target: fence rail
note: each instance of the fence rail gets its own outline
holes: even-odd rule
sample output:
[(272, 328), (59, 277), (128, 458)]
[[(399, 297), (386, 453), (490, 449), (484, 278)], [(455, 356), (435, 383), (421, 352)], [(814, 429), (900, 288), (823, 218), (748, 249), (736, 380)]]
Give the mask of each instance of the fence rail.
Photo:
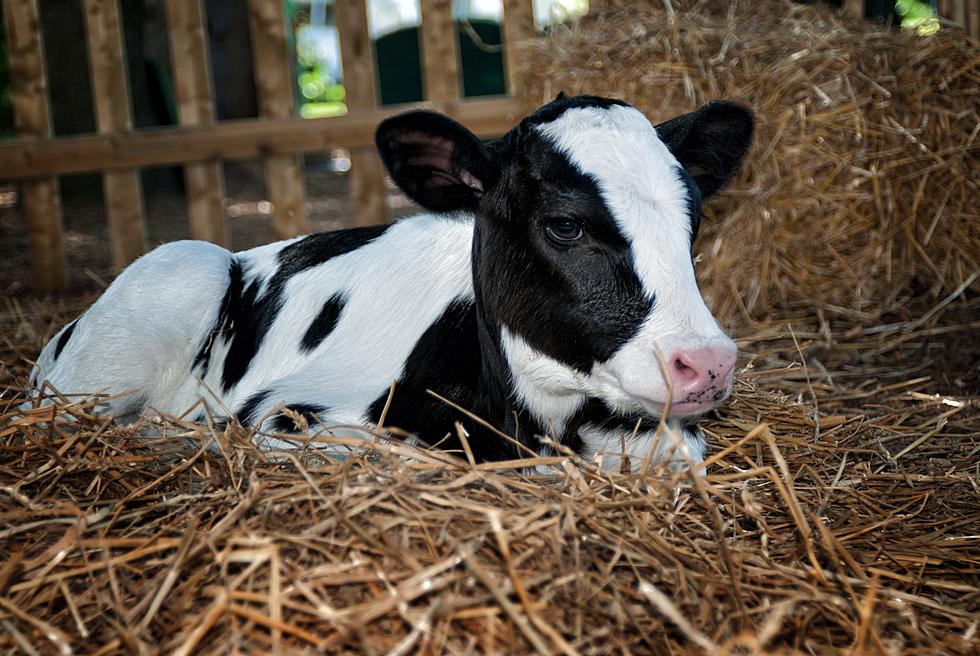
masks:
[[(293, 74), (283, 1), (249, 0), (248, 8), (259, 118), (217, 122), (202, 0), (167, 0), (165, 5), (179, 126), (134, 131), (118, 0), (84, 0), (85, 23), (97, 134), (55, 138), (51, 132), (37, 0), (2, 0), (10, 61), (17, 141), (0, 144), (0, 180), (20, 180), (32, 262), (32, 279), (40, 291), (59, 291), (67, 287), (62, 220), (56, 176), (87, 172), (102, 172), (114, 268), (120, 269), (144, 252), (146, 239), (139, 168), (166, 165), (183, 165), (190, 236), (224, 245), (228, 243), (228, 220), (223, 207), (222, 159), (261, 157), (276, 236), (287, 238), (307, 231), (300, 154), (344, 147), (351, 150), (351, 193), (357, 226), (386, 221), (383, 168), (373, 146), (373, 133), (380, 120), (406, 108), (378, 108), (377, 77), (364, 0), (337, 0), (335, 8), (349, 113), (343, 116), (317, 119), (296, 118), (293, 103)], [(470, 101), (461, 99), (457, 42), (451, 0), (422, 0), (423, 72), (426, 106), (449, 114), (483, 137), (505, 133), (522, 114), (518, 102), (509, 96)], [(531, 0), (504, 0), (504, 58), (511, 85), (515, 65), (514, 44), (535, 35)]]

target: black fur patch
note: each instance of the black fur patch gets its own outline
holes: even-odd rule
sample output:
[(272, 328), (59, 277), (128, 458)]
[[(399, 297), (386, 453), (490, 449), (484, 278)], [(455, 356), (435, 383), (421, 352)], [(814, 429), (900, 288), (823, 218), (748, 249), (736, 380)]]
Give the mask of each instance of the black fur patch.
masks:
[(256, 414), (259, 407), (270, 395), (270, 390), (262, 390), (249, 397), (242, 405), (235, 414), (239, 421), (244, 426), (249, 426), (259, 419)]
[(715, 101), (707, 104), (695, 111), (671, 119), (654, 127), (657, 133), (699, 187), (702, 196), (706, 199), (718, 192), (738, 168), (750, 146), (754, 128), (754, 119), (751, 111), (746, 107), (726, 101)]
[(628, 104), (620, 100), (587, 95), (569, 96), (560, 93), (553, 101), (543, 106), (521, 121), (519, 129), (525, 129), (531, 126), (552, 122), (558, 119), (562, 114), (571, 109), (591, 107), (605, 109), (617, 106), (629, 107)]
[(63, 331), (56, 344), (54, 356), (54, 361), (57, 361), (62, 351), (69, 341), (78, 323), (78, 318), (69, 324), (67, 328)]
[[(414, 347), (395, 386), (394, 396), (385, 418), (385, 426), (400, 428), (411, 432), (430, 445), (441, 442), (440, 448), (459, 451), (462, 447), (453, 423), (460, 420), (470, 435), (469, 444), (477, 461), (512, 458), (518, 455), (513, 446), (426, 392), (431, 390), (496, 426), (504, 427), (508, 407), (505, 386), (488, 383), (485, 368), (490, 362), (480, 350), (476, 309), (472, 300), (457, 299), (448, 306), (441, 317), (426, 330)], [(369, 407), (369, 418), (375, 422), (379, 421), (388, 397), (387, 390)]]
[(627, 415), (618, 414), (608, 407), (601, 399), (591, 398), (569, 421), (569, 429), (576, 432), (582, 424), (591, 424), (603, 430), (619, 430), (629, 434), (636, 430), (640, 432), (653, 431), (657, 430), (660, 422), (659, 418), (646, 415), (631, 414)]
[(230, 344), (222, 373), (222, 389), (226, 393), (243, 377), (280, 311), (286, 282), (296, 274), (366, 245), (384, 233), (388, 226), (380, 225), (311, 235), (285, 247), (278, 254), (279, 267), (267, 282), (265, 292), (259, 297), (259, 290), (263, 281), (255, 279), (245, 288), (241, 264), (237, 259), (232, 265), (227, 301), (219, 319), (217, 329), (218, 336)]
[(345, 304), (344, 297), (339, 294), (335, 294), (326, 301), (318, 314), (308, 328), (302, 339), (301, 346), (306, 351), (314, 350), (335, 328)]
[(702, 215), (702, 199), (700, 190), (690, 175), (681, 167), (677, 167), (675, 170), (687, 190), (688, 196), (688, 206), (692, 230), (692, 244), (699, 231), (700, 223)]
[[(314, 404), (307, 404), (299, 403), (297, 404), (289, 404), (283, 407), (289, 410), (296, 413), (306, 419), (308, 425), (312, 425), (318, 422), (317, 416), (322, 414), (326, 411), (325, 407)], [(269, 428), (273, 431), (278, 432), (296, 432), (300, 430), (300, 426), (290, 417), (285, 414), (279, 414), (272, 418)]]
[(213, 326), (206, 336), (192, 364), (191, 370), (200, 372), (201, 377), (206, 376), (210, 363), (210, 357), (214, 342), (220, 334), (222, 326), (226, 323), (225, 319), (228, 315), (233, 298), (239, 298), (243, 282), (243, 274), (241, 265), (236, 258), (231, 265), (229, 273), (229, 283), (224, 296), (219, 306), (219, 310)]

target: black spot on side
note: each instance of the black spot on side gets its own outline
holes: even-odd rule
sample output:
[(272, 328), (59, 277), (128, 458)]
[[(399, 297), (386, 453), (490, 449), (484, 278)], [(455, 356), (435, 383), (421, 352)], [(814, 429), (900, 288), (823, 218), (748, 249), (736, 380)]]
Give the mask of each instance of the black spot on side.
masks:
[(240, 298), (243, 285), (243, 269), (237, 258), (232, 262), (229, 272), (229, 283), (224, 296), (220, 304), (218, 315), (212, 328), (205, 337), (203, 342), (192, 364), (191, 371), (199, 371), (202, 377), (206, 375), (210, 362), (211, 353), (214, 342), (221, 333), (222, 328), (228, 326), (229, 322), (228, 317), (233, 301)]
[(54, 356), (54, 359), (56, 362), (62, 351), (69, 341), (73, 333), (78, 321), (78, 318), (68, 325), (68, 327), (63, 331), (56, 344)]
[(287, 279), (295, 274), (357, 249), (380, 237), (391, 225), (377, 225), (330, 232), (313, 234), (288, 245), (281, 250), (278, 255), (280, 266), (273, 279), (280, 278)]
[(335, 328), (345, 305), (343, 295), (335, 294), (326, 301), (320, 311), (307, 330), (302, 339), (301, 346), (303, 350), (308, 351), (314, 350)]
[(267, 399), (270, 394), (270, 390), (262, 390), (249, 397), (242, 405), (235, 414), (239, 421), (244, 426), (248, 426), (253, 424), (258, 418), (256, 414), (259, 406)]
[[(318, 422), (318, 415), (322, 415), (326, 411), (325, 407), (314, 404), (287, 404), (285, 408), (301, 416), (311, 425)], [(293, 418), (285, 414), (279, 414), (272, 419), (270, 425), (271, 430), (277, 432), (297, 432), (301, 430), (300, 426), (295, 422)]]
[(290, 278), (299, 273), (366, 245), (384, 233), (389, 225), (380, 225), (311, 235), (285, 246), (278, 254), (279, 267), (269, 280), (261, 297), (259, 291), (263, 281), (257, 279), (244, 288), (241, 266), (237, 261), (232, 267), (232, 282), (229, 287), (228, 302), (219, 322), (218, 330), (220, 338), (231, 342), (222, 373), (222, 389), (226, 393), (244, 376), (281, 309), (285, 287)]

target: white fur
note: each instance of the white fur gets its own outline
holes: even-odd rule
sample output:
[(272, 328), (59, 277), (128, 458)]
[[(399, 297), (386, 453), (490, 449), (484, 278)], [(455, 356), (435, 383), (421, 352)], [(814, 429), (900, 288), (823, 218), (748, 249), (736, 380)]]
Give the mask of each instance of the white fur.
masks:
[(672, 419), (657, 438), (657, 431), (634, 431), (628, 428), (614, 429), (606, 429), (590, 424), (584, 424), (578, 432), (585, 446), (585, 450), (581, 455), (587, 459), (593, 459), (601, 456), (602, 470), (619, 471), (622, 466), (624, 457), (628, 457), (631, 471), (639, 471), (649, 451), (654, 448), (654, 452), (650, 458), (650, 463), (669, 462), (673, 469), (683, 470), (704, 460), (705, 444), (699, 433), (694, 429), (683, 429)]
[(501, 329), (501, 346), (512, 376), (511, 382), (517, 398), (523, 405), (541, 424), (557, 434), (563, 432), (568, 419), (583, 406), (586, 400), (587, 378), (573, 369), (535, 350), (521, 337), (512, 333), (504, 325)]
[[(431, 215), (397, 223), (372, 243), (294, 276), (286, 287), (284, 307), (245, 376), (232, 392), (233, 404), (239, 404), (261, 389), (274, 388), (277, 394), (259, 407), (259, 415), (279, 402), (309, 401), (311, 384), (316, 386), (315, 397), (330, 408), (330, 422), (358, 424), (368, 420), (366, 413), (371, 403), (384, 394), (401, 374), (406, 360), (424, 331), (440, 317), (451, 302), (457, 299), (472, 300), (470, 255), (473, 227), (473, 217), (449, 218)], [(301, 338), (325, 301), (339, 291), (347, 300), (336, 327), (311, 354), (299, 350)]]
[[(473, 216), (422, 215), (396, 224), (371, 243), (293, 276), (285, 287), (282, 308), (241, 380), (224, 394), (220, 378), (228, 348), (220, 339), (213, 342), (210, 367), (203, 386), (190, 372), (195, 357), (215, 324), (229, 280), (229, 270), (234, 256), (225, 249), (203, 242), (176, 242), (163, 245), (130, 265), (80, 319), (57, 363), (53, 362), (57, 337), (44, 348), (34, 373), (34, 381), (49, 380), (61, 393), (133, 393), (111, 403), (105, 410), (116, 415), (142, 403), (158, 411), (180, 415), (203, 397), (220, 413), (231, 414), (254, 393), (271, 387), (277, 390), (256, 410), (260, 416), (281, 402), (304, 402), (314, 398), (330, 408), (329, 423), (363, 424), (368, 407), (400, 376), (405, 361), (424, 330), (435, 321), (455, 298), (472, 299), (470, 252), (473, 228)], [(314, 351), (301, 351), (301, 338), (326, 300), (340, 292), (347, 300), (337, 326)], [(247, 282), (259, 280), (263, 290), (274, 273), (277, 253), (294, 239), (238, 253)]]
[(39, 383), (45, 379), (63, 394), (86, 393), (127, 394), (112, 401), (106, 409), (112, 414), (124, 415), (137, 408), (143, 401), (160, 410), (172, 412), (186, 410), (201, 394), (188, 373), (199, 346), (199, 339), (208, 332), (215, 321), (228, 283), (228, 273), (233, 255), (226, 250), (206, 242), (178, 241), (161, 246), (128, 267), (78, 321), (56, 364), (54, 357), (57, 338), (48, 343), (38, 360), (31, 378)]

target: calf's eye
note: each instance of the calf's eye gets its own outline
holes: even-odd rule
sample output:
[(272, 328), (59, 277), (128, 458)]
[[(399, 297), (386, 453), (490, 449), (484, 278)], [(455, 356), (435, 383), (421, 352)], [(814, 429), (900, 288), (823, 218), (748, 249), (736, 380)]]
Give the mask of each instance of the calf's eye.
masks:
[(569, 245), (581, 239), (583, 235), (583, 230), (580, 224), (573, 219), (562, 217), (548, 219), (545, 223), (545, 231), (548, 237), (553, 241), (562, 245)]

